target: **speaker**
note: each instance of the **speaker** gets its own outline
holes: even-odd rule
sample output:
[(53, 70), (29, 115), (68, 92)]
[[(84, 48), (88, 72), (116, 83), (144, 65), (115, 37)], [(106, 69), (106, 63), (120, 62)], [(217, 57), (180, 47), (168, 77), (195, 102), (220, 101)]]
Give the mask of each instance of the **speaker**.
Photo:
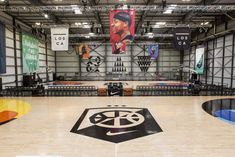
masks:
[(2, 78), (0, 78), (0, 92), (2, 89)]
[(31, 87), (35, 85), (35, 83), (34, 76), (32, 75), (23, 75), (23, 86), (26, 87)]
[(53, 73), (53, 81), (56, 81), (56, 73)]

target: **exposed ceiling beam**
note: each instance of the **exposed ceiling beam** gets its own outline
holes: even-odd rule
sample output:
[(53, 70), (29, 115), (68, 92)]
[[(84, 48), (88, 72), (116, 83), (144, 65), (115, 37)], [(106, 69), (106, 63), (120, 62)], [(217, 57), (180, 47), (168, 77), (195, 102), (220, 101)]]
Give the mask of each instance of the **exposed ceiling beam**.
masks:
[[(54, 15), (55, 14), (50, 13), (49, 18), (53, 20), (55, 23), (62, 24), (63, 23), (59, 18)], [(32, 5), (37, 6), (41, 6), (46, 5), (40, 1), (42, 0), (28, 0)], [(46, 13), (45, 11), (44, 13)]]
[[(135, 30), (136, 33), (139, 33), (139, 31), (143, 23), (145, 18), (147, 15), (147, 13), (150, 11), (145, 10), (147, 11), (143, 11), (140, 19), (138, 22), (136, 27)], [(154, 3), (154, 0), (148, 0), (146, 4), (146, 5), (150, 5)]]
[[(16, 18), (15, 19), (23, 24), (29, 28), (31, 28), (31, 26), (27, 23), (26, 23), (17, 17), (7, 12), (5, 12), (3, 13), (5, 14), (12, 17), (12, 18)], [(4, 22), (6, 24), (12, 25), (12, 23), (7, 20), (6, 19), (6, 18), (1, 19), (0, 17), (1, 21)], [(3, 16), (1, 15), (3, 12), (1, 13), (0, 11), (0, 14), (2, 18)]]
[[(192, 11), (191, 11), (186, 14), (184, 16), (182, 20), (184, 22), (189, 21), (195, 16), (199, 13), (198, 12)], [(217, 0), (202, 0), (202, 1), (197, 4), (199, 5), (210, 5), (216, 1)]]
[[(97, 22), (97, 23), (101, 25), (101, 33), (104, 34), (105, 32), (104, 33), (104, 28), (102, 22), (98, 11), (94, 11), (95, 18)], [(91, 7), (92, 6), (96, 6), (97, 4), (95, 0), (90, 0)]]

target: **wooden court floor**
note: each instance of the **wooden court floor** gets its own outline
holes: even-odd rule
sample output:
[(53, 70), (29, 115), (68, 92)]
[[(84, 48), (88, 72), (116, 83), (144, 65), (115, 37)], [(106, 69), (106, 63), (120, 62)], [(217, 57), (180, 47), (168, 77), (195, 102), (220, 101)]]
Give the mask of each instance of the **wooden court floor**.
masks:
[[(47, 97), (33, 97), (11, 98), (4, 98), (10, 100), (15, 99), (25, 101), (31, 105), (30, 111), (23, 116), (0, 126), (0, 157), (15, 157), (21, 155), (29, 156), (30, 155), (56, 155), (59, 157), (233, 157), (235, 153), (235, 126), (222, 121), (206, 113), (202, 108), (202, 103), (209, 100), (223, 98), (235, 98), (235, 97), (177, 97), (173, 96), (171, 97)], [(103, 133), (97, 132), (92, 132), (97, 138), (87, 136), (70, 132), (86, 109), (91, 108), (119, 108), (117, 107), (142, 108), (146, 108), (163, 131), (155, 133), (148, 131), (143, 132), (151, 134), (144, 136), (116, 143), (98, 138)], [(84, 128), (90, 125), (86, 123), (92, 118), (85, 116), (81, 124)], [(96, 118), (102, 113), (100, 109), (99, 114), (95, 114)], [(146, 124), (145, 128), (152, 126)], [(138, 114), (132, 116), (138, 116)]]

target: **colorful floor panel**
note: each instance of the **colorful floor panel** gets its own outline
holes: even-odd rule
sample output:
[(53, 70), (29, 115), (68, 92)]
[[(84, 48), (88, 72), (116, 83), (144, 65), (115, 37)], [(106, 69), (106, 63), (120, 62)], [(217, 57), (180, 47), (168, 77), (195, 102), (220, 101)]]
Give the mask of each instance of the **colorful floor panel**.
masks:
[(30, 104), (27, 103), (23, 101), (14, 99), (1, 99), (0, 97), (0, 125), (7, 123), (13, 120), (17, 119), (21, 117), (27, 113), (29, 112), (30, 108)]
[(235, 99), (216, 99), (203, 103), (203, 105), (202, 106), (205, 111), (211, 115), (219, 119), (229, 123), (235, 125)]

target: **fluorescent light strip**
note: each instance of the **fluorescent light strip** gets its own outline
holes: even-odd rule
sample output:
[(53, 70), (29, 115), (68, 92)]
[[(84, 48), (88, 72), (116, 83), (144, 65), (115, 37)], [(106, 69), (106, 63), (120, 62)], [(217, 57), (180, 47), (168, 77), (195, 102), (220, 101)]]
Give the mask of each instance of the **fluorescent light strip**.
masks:
[(157, 22), (154, 24), (159, 25), (165, 25), (167, 23), (165, 22)]
[(168, 9), (164, 11), (163, 14), (171, 14), (173, 11), (174, 10)]

